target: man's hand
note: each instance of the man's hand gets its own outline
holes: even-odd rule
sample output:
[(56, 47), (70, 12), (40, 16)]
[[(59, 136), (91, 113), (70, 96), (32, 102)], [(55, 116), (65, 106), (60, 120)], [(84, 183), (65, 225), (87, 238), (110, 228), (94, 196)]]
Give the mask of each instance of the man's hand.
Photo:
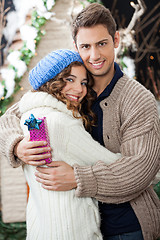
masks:
[[(17, 144), (14, 149), (14, 154), (25, 163), (28, 164), (35, 166), (40, 166), (45, 164), (45, 162), (43, 159), (50, 157), (51, 157), (51, 148), (49, 147), (43, 147), (46, 146), (47, 142), (43, 141), (29, 141), (29, 136), (26, 137), (18, 143)], [(44, 153), (46, 154), (41, 154)], [(39, 161), (40, 160), (42, 161)]]
[(48, 190), (59, 191), (67, 191), (77, 187), (77, 185), (74, 174), (74, 171), (72, 167), (66, 163), (62, 161), (53, 161), (52, 163), (48, 164), (47, 163), (48, 168), (44, 167), (37, 167), (37, 172), (35, 173), (36, 177), (36, 180), (41, 183), (42, 183), (42, 187)]

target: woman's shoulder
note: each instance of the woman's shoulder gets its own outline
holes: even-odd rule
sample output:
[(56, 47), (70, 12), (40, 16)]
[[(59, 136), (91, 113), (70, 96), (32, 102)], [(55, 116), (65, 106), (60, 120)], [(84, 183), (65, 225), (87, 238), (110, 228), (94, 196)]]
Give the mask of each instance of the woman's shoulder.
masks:
[(45, 92), (35, 92), (29, 91), (22, 97), (19, 103), (19, 108), (21, 113), (24, 113), (33, 109), (43, 108), (44, 109), (49, 109), (55, 111), (63, 112), (69, 115), (71, 115), (71, 111), (67, 109), (66, 104), (65, 104), (61, 101), (60, 101), (56, 98), (50, 94), (49, 94)]
[(73, 114), (69, 114), (64, 111), (50, 111), (47, 116), (47, 122), (48, 120), (49, 124), (53, 124), (51, 125), (55, 124), (58, 125), (62, 128), (66, 128), (71, 129), (73, 126), (78, 125), (76, 126), (80, 125), (84, 125), (83, 124), (81, 119), (76, 119), (78, 118), (73, 117)]

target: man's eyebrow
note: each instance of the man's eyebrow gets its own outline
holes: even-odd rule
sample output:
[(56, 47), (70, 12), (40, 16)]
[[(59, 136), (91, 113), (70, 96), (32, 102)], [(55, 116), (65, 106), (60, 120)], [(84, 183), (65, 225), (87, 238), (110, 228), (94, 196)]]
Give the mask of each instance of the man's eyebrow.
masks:
[[(95, 43), (96, 44), (97, 44), (104, 41), (108, 41), (110, 39), (106, 38), (103, 38), (105, 39), (102, 39)], [(90, 45), (90, 43), (80, 43), (79, 46)]]
[(104, 39), (103, 39), (97, 42), (98, 43), (105, 41), (108, 41), (110, 39), (106, 38)]
[(90, 45), (89, 43), (80, 43), (79, 46)]

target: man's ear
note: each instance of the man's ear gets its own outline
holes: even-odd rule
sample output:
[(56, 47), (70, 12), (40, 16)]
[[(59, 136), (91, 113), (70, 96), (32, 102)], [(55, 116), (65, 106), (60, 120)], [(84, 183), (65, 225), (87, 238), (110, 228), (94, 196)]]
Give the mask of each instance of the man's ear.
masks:
[(120, 40), (120, 35), (118, 31), (116, 31), (114, 38), (114, 47), (117, 48), (118, 48)]
[(78, 49), (76, 44), (74, 40), (73, 43), (75, 51), (77, 51), (78, 53)]

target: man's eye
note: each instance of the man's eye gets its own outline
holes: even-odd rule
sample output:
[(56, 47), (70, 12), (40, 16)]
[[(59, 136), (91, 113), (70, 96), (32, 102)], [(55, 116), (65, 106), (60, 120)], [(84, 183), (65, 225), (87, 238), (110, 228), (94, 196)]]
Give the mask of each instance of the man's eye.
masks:
[(82, 49), (89, 49), (89, 45), (84, 45), (83, 44)]
[(105, 46), (106, 44), (106, 42), (103, 42), (99, 43), (99, 46)]

